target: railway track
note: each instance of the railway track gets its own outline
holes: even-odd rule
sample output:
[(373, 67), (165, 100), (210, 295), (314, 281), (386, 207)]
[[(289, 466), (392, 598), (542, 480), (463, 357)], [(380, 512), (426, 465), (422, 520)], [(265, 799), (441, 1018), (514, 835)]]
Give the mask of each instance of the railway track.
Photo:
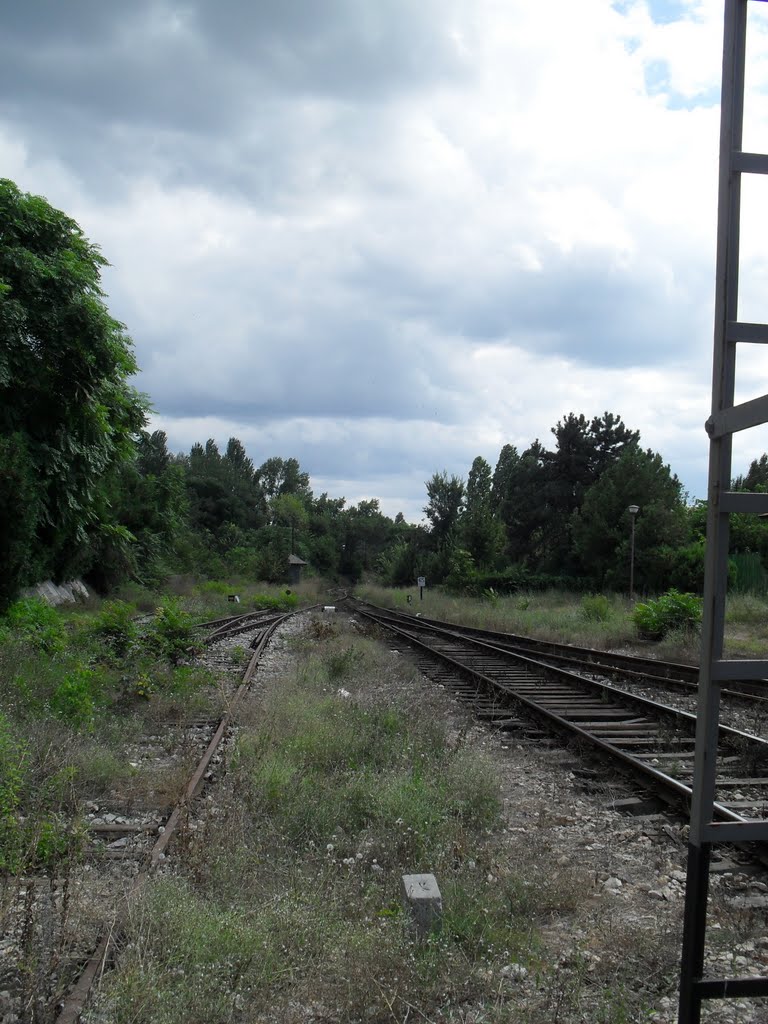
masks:
[[(695, 716), (651, 699), (628, 693), (617, 687), (555, 664), (550, 657), (533, 657), (530, 650), (522, 654), (514, 643), (500, 643), (482, 631), (395, 614), (355, 602), (356, 612), (394, 634), (400, 644), (418, 652), (420, 665), (430, 676), (473, 702), (479, 717), (501, 729), (521, 728), (521, 714), (578, 740), (609, 759), (667, 801), (687, 805), (690, 798), (695, 742)], [(738, 822), (768, 816), (768, 741), (745, 731), (721, 725), (716, 815), (721, 821)], [(596, 663), (588, 659), (582, 666), (593, 673)], [(569, 665), (579, 664), (577, 655), (567, 655)]]
[(179, 796), (168, 800), (158, 791), (113, 791), (109, 796), (84, 802), (82, 824), (84, 839), (81, 868), (65, 880), (31, 876), (19, 880), (17, 922), (4, 951), (10, 965), (16, 951), (23, 958), (31, 927), (40, 929), (39, 920), (64, 924), (75, 889), (79, 898), (88, 891), (89, 914), (92, 920), (95, 906), (103, 907), (101, 929), (88, 928), (93, 943), (87, 951), (84, 938), (65, 951), (62, 944), (59, 962), (46, 968), (48, 976), (55, 975), (47, 992), (39, 991), (22, 1009), (21, 1019), (55, 1020), (60, 1024), (77, 1022), (93, 985), (110, 959), (131, 899), (166, 860), (171, 842), (190, 824), (192, 807), (222, 760), (222, 744), (231, 731), (232, 716), (248, 690), (264, 650), (275, 628), (293, 613), (251, 612), (201, 625), (207, 632), (202, 641), (209, 662), (232, 673), (232, 650), (236, 646), (247, 652), (244, 667), (231, 683), (222, 683), (226, 709), (215, 720), (196, 717), (164, 724), (136, 740), (130, 748), (135, 777), (169, 770), (178, 778), (180, 770), (187, 770), (186, 780), (174, 787)]
[[(496, 631), (455, 624), (418, 615), (406, 614), (389, 609), (377, 609), (383, 620), (388, 617), (395, 624), (417, 622), (443, 628), (460, 630), (463, 635), (486, 640), (509, 651), (532, 656), (552, 664), (582, 670), (588, 667), (596, 673), (652, 684), (656, 683), (668, 688), (692, 694), (698, 690), (698, 666), (599, 650)], [(765, 685), (748, 680), (731, 682), (722, 692), (724, 697), (736, 698), (768, 708), (768, 698)]]

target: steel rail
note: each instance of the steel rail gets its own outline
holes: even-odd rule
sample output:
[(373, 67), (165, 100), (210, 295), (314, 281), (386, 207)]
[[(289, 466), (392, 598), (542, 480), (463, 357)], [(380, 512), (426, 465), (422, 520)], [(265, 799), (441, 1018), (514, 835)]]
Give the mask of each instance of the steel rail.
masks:
[[(513, 651), (526, 651), (537, 652), (551, 661), (591, 666), (607, 675), (619, 674), (694, 692), (698, 689), (698, 666), (691, 665), (604, 651), (498, 631), (484, 629), (402, 612), (394, 609), (382, 609), (351, 598), (354, 608), (370, 607), (398, 622), (417, 623), (458, 631), (465, 635), (491, 639)], [(768, 697), (755, 693), (748, 689), (723, 688), (722, 693), (730, 697), (768, 705)], [(757, 686), (754, 680), (743, 680), (744, 686)]]
[[(504, 655), (547, 669), (561, 678), (574, 683), (580, 688), (589, 688), (600, 694), (609, 694), (623, 703), (631, 703), (655, 714), (660, 714), (675, 722), (687, 721), (690, 726), (691, 736), (695, 733), (697, 715), (636, 694), (630, 693), (610, 684), (578, 674), (518, 652), (507, 647), (488, 643), (472, 635), (464, 633), (460, 627), (444, 628), (440, 626), (421, 625), (422, 620), (417, 620), (416, 629), (435, 633), (460, 640), (472, 640), (485, 649)], [(768, 740), (729, 726), (719, 724), (719, 734), (734, 741), (741, 739), (764, 747), (768, 759)], [(406, 633), (415, 626), (412, 620), (404, 629)]]
[(283, 613), (271, 611), (263, 611), (256, 613), (251, 613), (231, 619), (215, 629), (204, 638), (203, 642), (205, 646), (260, 626), (265, 626), (291, 613)]
[(221, 719), (214, 735), (191, 776), (180, 799), (175, 806), (165, 825), (165, 829), (153, 845), (146, 866), (136, 875), (124, 896), (112, 922), (103, 932), (97, 947), (87, 961), (77, 981), (61, 1004), (55, 1024), (77, 1024), (96, 979), (102, 974), (109, 960), (111, 950), (122, 931), (131, 900), (139, 893), (160, 861), (191, 803), (201, 788), (208, 767), (224, 736), (241, 699), (247, 691), (267, 643), (277, 626), (295, 612), (281, 614), (268, 624), (254, 640), (252, 646), (254, 650), (238, 687)]
[[(430, 655), (479, 680), (493, 696), (500, 695), (521, 704), (538, 717), (542, 717), (567, 733), (575, 735), (631, 769), (635, 774), (653, 781), (655, 787), (663, 789), (688, 802), (693, 792), (690, 786), (596, 734), (523, 693), (517, 691), (513, 685), (507, 685), (477, 667), (467, 663), (447, 652), (434, 647), (406, 628), (380, 619), (376, 613), (361, 610), (360, 613), (403, 637), (408, 643), (418, 646)], [(495, 656), (509, 664), (519, 664), (531, 672), (540, 674), (531, 676), (530, 682), (543, 681), (548, 676), (584, 687), (605, 689), (611, 696), (633, 704), (639, 704), (657, 714), (683, 721), (686, 732), (689, 736), (696, 717), (664, 705), (628, 694), (616, 688), (597, 683), (540, 661), (487, 644), (473, 637), (457, 637), (448, 630), (430, 627), (441, 636), (447, 635), (456, 642), (462, 640), (469, 646), (479, 647), (483, 654)], [(722, 727), (727, 740), (744, 740), (756, 743), (759, 748), (765, 748), (768, 758), (768, 742), (747, 733)], [(720, 820), (735, 823), (741, 823), (748, 820), (721, 803), (715, 803), (715, 813)], [(745, 780), (744, 789), (750, 784)], [(647, 745), (653, 746), (650, 738)]]

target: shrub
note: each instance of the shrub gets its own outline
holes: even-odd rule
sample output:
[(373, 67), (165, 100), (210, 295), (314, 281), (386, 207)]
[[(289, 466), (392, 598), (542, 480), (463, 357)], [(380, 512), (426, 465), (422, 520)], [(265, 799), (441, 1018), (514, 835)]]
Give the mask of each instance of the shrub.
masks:
[(700, 626), (702, 611), (702, 600), (694, 594), (683, 594), (673, 588), (657, 599), (638, 604), (633, 612), (633, 620), (641, 633), (652, 639), (661, 639), (673, 631), (692, 632)]
[(210, 580), (200, 584), (197, 589), (201, 595), (205, 595), (226, 596), (232, 593), (232, 585), (227, 582), (216, 580)]
[(7, 622), (12, 631), (17, 637), (48, 654), (58, 653), (64, 649), (66, 642), (66, 636), (62, 619), (54, 608), (39, 598), (24, 598), (11, 605), (6, 615)]
[(287, 590), (276, 596), (265, 594), (257, 594), (252, 598), (252, 602), (255, 608), (260, 609), (280, 611), (288, 611), (293, 609), (297, 606), (298, 600), (296, 594)]
[(96, 674), (91, 670), (81, 666), (65, 674), (51, 698), (51, 709), (55, 715), (76, 727), (89, 729), (93, 726), (96, 708), (97, 680)]
[(607, 597), (603, 595), (585, 595), (581, 601), (581, 614), (588, 622), (605, 622), (610, 618), (611, 610), (611, 606)]
[(364, 657), (363, 652), (358, 648), (351, 645), (329, 650), (323, 658), (328, 679), (334, 681), (350, 674), (360, 665)]
[(161, 656), (167, 658), (171, 663), (176, 665), (196, 651), (196, 639), (194, 633), (194, 625), (192, 617), (183, 611), (175, 599), (166, 599), (158, 609), (147, 639), (150, 646)]
[(734, 580), (729, 579), (733, 589), (739, 592), (746, 592), (756, 594), (765, 594), (768, 589), (768, 579), (760, 555), (756, 552), (737, 552), (730, 557), (730, 566), (733, 570)]
[(107, 642), (118, 657), (124, 656), (137, 637), (137, 629), (133, 617), (135, 613), (135, 606), (123, 601), (114, 601), (105, 603), (100, 611), (94, 618), (91, 625), (91, 634)]

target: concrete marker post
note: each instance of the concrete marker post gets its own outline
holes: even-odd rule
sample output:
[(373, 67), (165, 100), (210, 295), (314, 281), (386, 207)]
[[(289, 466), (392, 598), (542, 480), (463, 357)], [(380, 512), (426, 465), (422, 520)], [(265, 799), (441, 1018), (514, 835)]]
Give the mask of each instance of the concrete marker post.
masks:
[(405, 910), (410, 916), (419, 940), (424, 942), (431, 934), (440, 932), (442, 928), (443, 907), (441, 894), (434, 874), (414, 874), (402, 876), (402, 895)]

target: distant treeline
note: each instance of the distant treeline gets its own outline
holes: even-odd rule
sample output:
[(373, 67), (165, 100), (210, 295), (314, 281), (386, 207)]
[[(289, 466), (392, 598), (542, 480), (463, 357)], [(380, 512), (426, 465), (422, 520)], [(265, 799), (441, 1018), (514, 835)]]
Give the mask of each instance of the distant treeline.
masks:
[[(640, 592), (659, 592), (671, 586), (700, 593), (703, 585), (706, 502), (688, 503), (680, 482), (659, 454), (641, 446), (639, 431), (630, 430), (617, 415), (607, 412), (591, 420), (570, 412), (551, 429), (555, 446), (547, 450), (537, 438), (522, 454), (512, 445), (503, 446), (494, 470), (481, 456), (474, 460), (466, 480), (438, 472), (427, 483), (431, 549), (422, 565), (427, 576), (455, 587), (477, 591), (559, 585), (572, 588), (620, 590), (629, 588), (634, 506), (634, 582)], [(765, 589), (768, 560), (768, 526), (755, 516), (731, 516), (731, 585), (745, 589)], [(746, 476), (733, 481), (734, 489), (768, 491), (768, 456), (753, 461)], [(381, 561), (388, 582), (404, 582), (407, 575), (406, 549), (401, 545)]]
[[(638, 590), (701, 589), (705, 511), (701, 503), (688, 507), (679, 482), (658, 454), (642, 448), (639, 436), (611, 412), (590, 420), (570, 412), (552, 430), (554, 445), (550, 451), (537, 440), (521, 453), (510, 443), (502, 448), (494, 470), (481, 456), (475, 459), (465, 479), (438, 471), (426, 483), (425, 526), (383, 516), (376, 498), (348, 507), (343, 497), (313, 496), (308, 474), (294, 458), (272, 457), (256, 468), (238, 438), (231, 438), (222, 454), (212, 440), (193, 446), (189, 454), (171, 454), (163, 431), (145, 432), (149, 400), (129, 384), (137, 368), (125, 328), (108, 314), (99, 282), (105, 258), (67, 215), (0, 178), (0, 522), (0, 610), (25, 586), (48, 577), (58, 581), (81, 574), (104, 591), (132, 578), (155, 586), (171, 573), (190, 572), (216, 577), (237, 573), (276, 582), (285, 578), (289, 553), (300, 555), (314, 573), (355, 581), (368, 572), (393, 585), (411, 585), (421, 575), (430, 583), (476, 592), (560, 584), (571, 587), (624, 589), (628, 586), (632, 518), (627, 508), (635, 505), (635, 581)], [(734, 515), (732, 522), (733, 577), (737, 585), (762, 588), (768, 554), (768, 527), (758, 518)], [(756, 491), (768, 488), (768, 457), (762, 456), (734, 486)]]

